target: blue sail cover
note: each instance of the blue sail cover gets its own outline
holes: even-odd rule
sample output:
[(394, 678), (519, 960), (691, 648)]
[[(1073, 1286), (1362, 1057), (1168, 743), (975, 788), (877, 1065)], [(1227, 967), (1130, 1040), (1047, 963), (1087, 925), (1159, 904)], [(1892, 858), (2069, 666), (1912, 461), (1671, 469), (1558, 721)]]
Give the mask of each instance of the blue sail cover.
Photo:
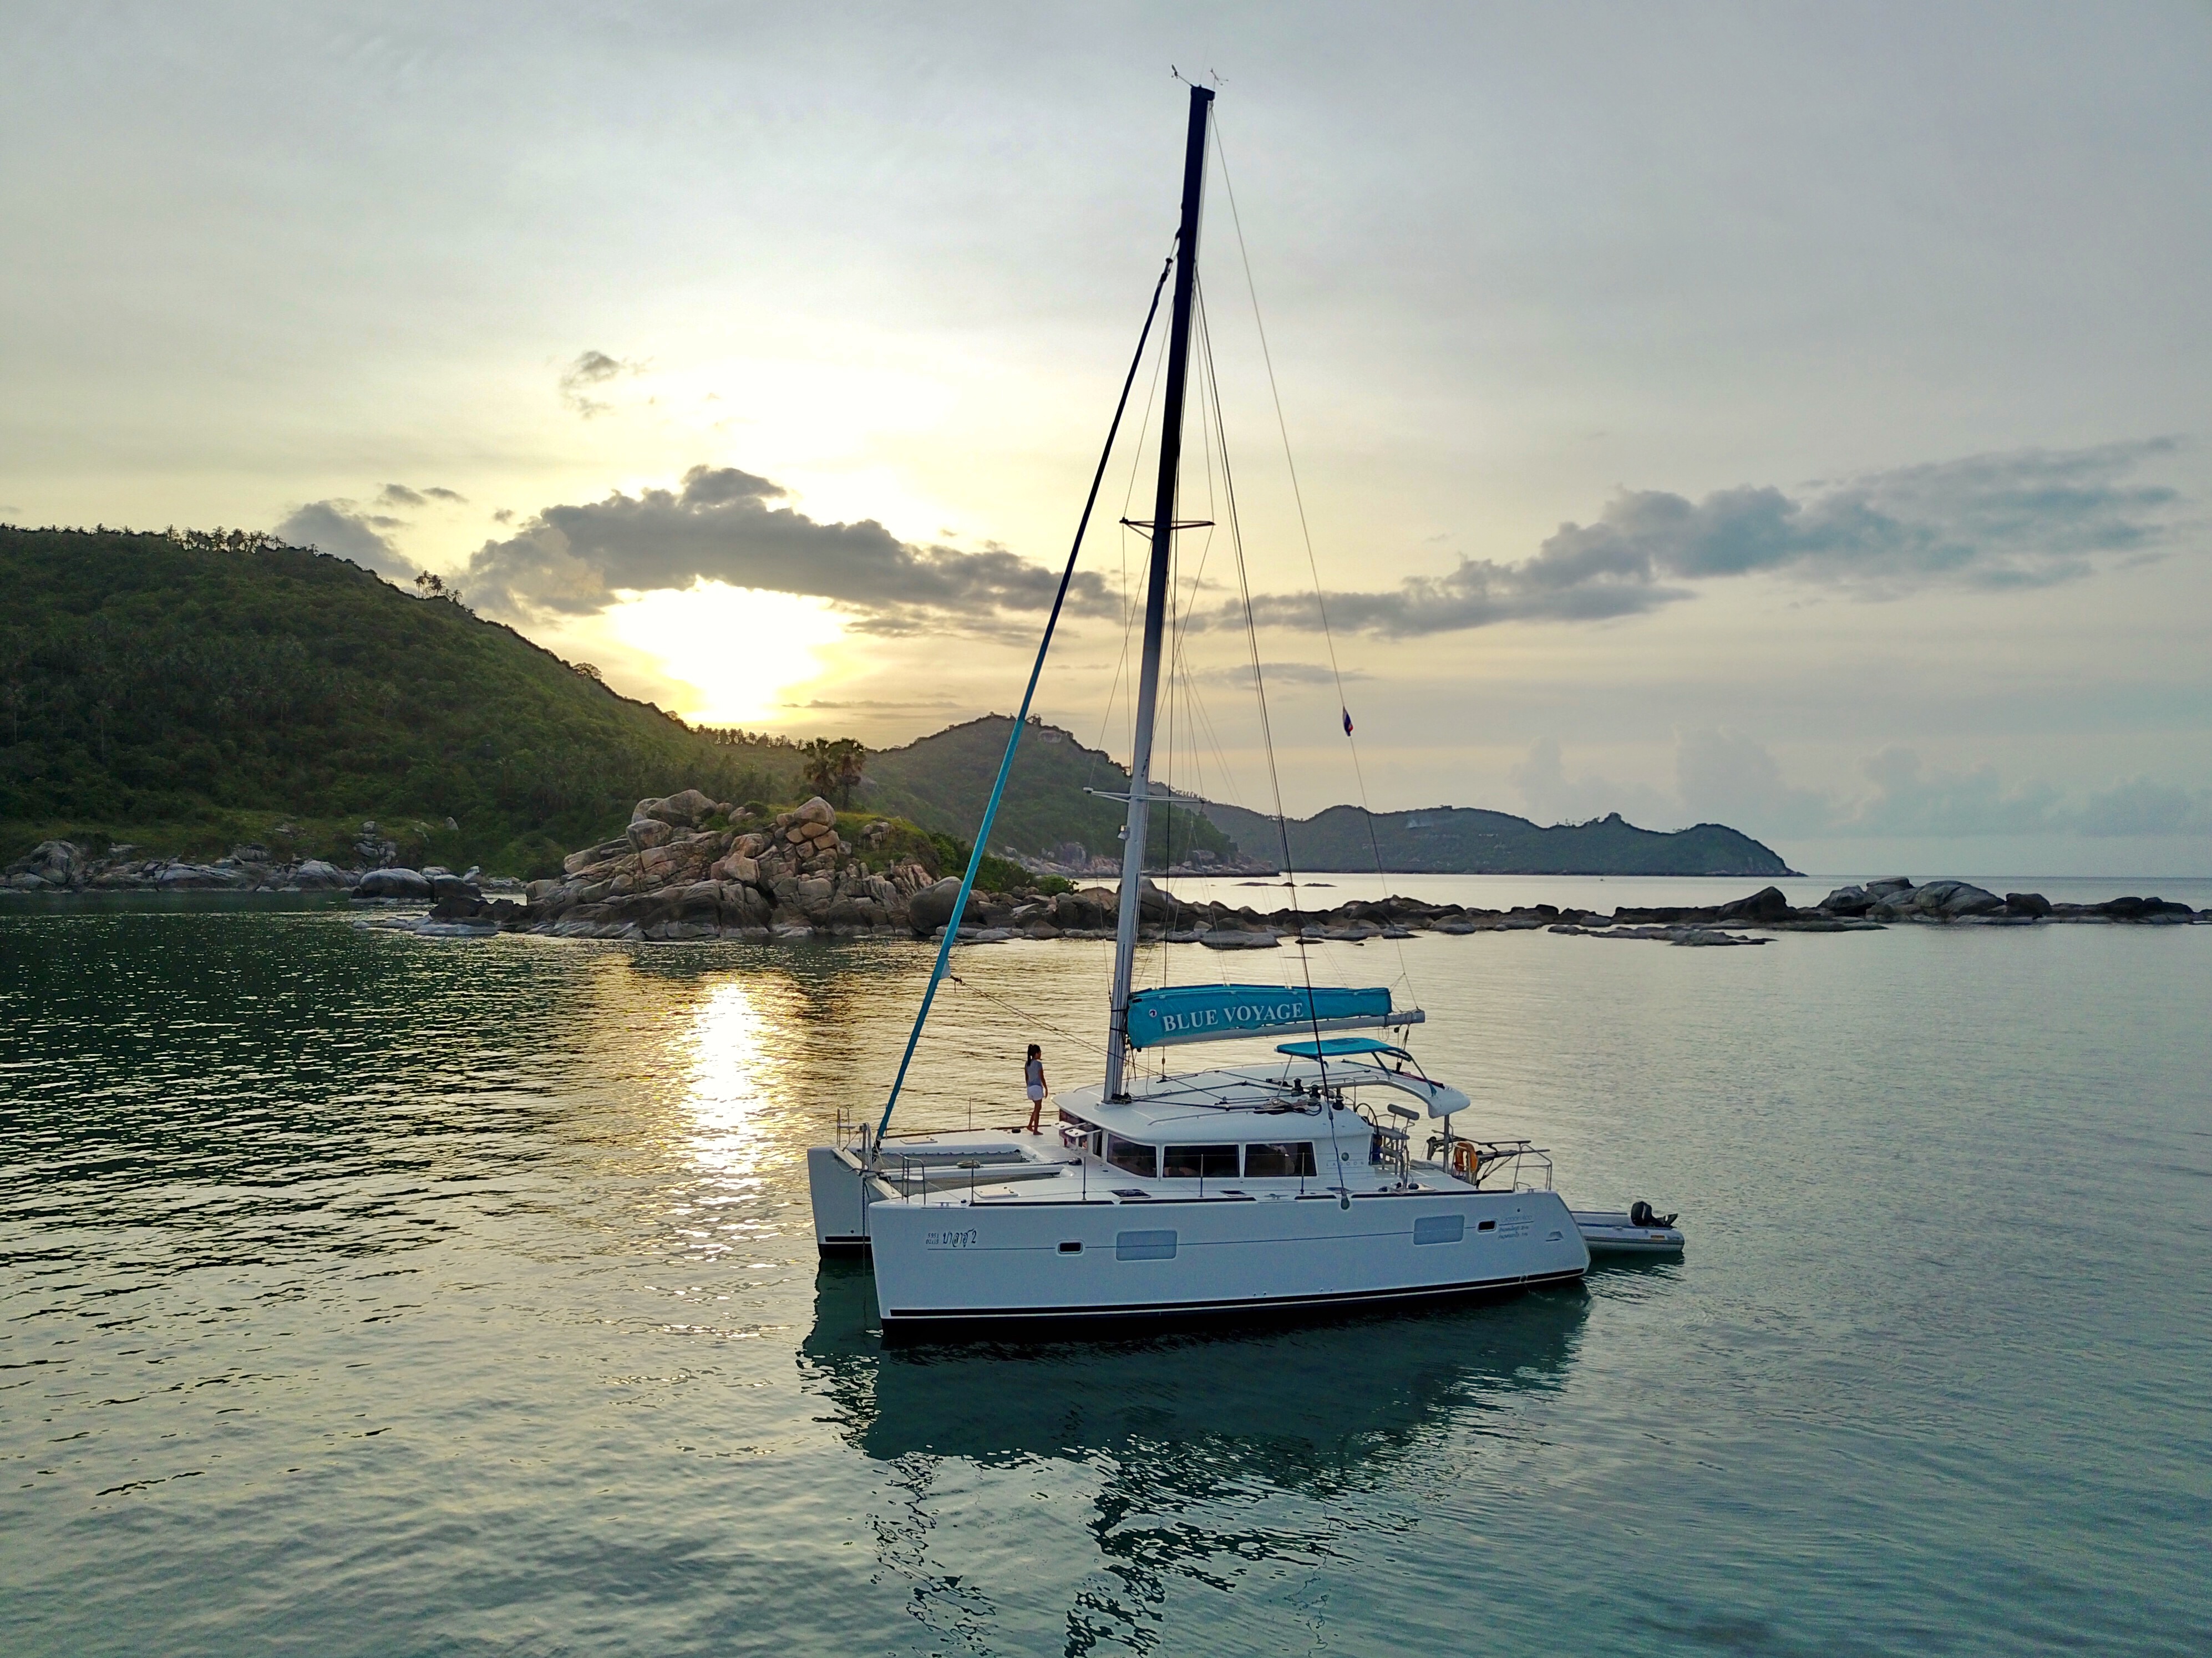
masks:
[(1143, 990), (1131, 994), (1127, 1017), (1127, 1035), (1132, 1047), (1140, 1048), (1302, 1029), (1310, 1032), (1316, 1023), (1323, 1029), (1384, 1025), (1391, 1022), (1391, 994), (1389, 988), (1288, 988), (1281, 987), (1191, 985)]

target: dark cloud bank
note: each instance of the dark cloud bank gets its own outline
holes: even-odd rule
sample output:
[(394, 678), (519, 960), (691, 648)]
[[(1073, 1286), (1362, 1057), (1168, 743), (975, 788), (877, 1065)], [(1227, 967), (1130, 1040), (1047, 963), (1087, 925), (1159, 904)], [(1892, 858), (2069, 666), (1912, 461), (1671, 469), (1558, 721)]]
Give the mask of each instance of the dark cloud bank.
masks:
[[(926, 615), (981, 622), (1005, 610), (1041, 610), (1050, 605), (1058, 573), (999, 549), (975, 552), (904, 544), (876, 521), (828, 525), (775, 503), (788, 493), (777, 484), (736, 469), (700, 466), (685, 474), (679, 489), (611, 495), (598, 503), (546, 507), (511, 538), (487, 543), (473, 556), (463, 580), (472, 604), (495, 613), (592, 613), (612, 603), (618, 590), (683, 589), (699, 579), (825, 598), (881, 628), (895, 629)], [(1116, 615), (1116, 606), (1102, 577), (1083, 572), (1070, 589), (1071, 607), (1094, 615)]]
[[(2067, 452), (2029, 451), (1901, 469), (1814, 487), (1799, 500), (1770, 486), (1718, 490), (1698, 501), (1663, 491), (1621, 491), (1593, 525), (1564, 524), (1531, 560), (1514, 566), (1466, 558), (1448, 575), (1409, 579), (1390, 591), (1328, 594), (1332, 623), (1395, 636), (1449, 632), (1515, 620), (1598, 620), (1648, 612), (1692, 596), (1686, 583), (1769, 570), (1881, 597), (1945, 582), (1988, 589), (2046, 586), (2089, 574), (2100, 557), (2149, 554), (2160, 537), (2173, 490), (2125, 481), (2142, 459), (2174, 448), (2167, 439)], [(1319, 626), (1314, 604), (1306, 598), (1273, 594), (1254, 600), (1261, 622), (1297, 629)]]

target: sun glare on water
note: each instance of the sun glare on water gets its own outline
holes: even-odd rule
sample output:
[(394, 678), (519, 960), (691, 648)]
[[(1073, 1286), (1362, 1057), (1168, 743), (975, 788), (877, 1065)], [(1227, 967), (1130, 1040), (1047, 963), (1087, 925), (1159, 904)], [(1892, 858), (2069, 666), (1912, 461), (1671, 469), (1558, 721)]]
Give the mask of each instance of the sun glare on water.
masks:
[(676, 710), (697, 725), (744, 725), (767, 719), (792, 689), (819, 677), (826, 671), (820, 652), (843, 638), (843, 623), (826, 602), (817, 598), (702, 581), (686, 591), (653, 591), (623, 601), (606, 618), (610, 631), (623, 643), (657, 659), (665, 674), (696, 689), (696, 700)]

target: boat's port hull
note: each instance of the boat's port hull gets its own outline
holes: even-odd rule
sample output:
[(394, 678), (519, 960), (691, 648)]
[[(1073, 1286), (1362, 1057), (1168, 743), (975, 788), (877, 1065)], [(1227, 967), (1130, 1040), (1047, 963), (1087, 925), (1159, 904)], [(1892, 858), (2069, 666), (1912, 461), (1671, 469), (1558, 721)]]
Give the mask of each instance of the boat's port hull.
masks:
[(823, 1256), (866, 1255), (869, 1248), (867, 1208), (876, 1200), (876, 1190), (857, 1157), (838, 1147), (817, 1146), (808, 1149), (808, 1171), (813, 1222), (819, 1251)]
[(1355, 1193), (1347, 1206), (1334, 1195), (1101, 1202), (995, 1200), (971, 1203), (878, 1201), (867, 1212), (880, 1315), (886, 1337), (1159, 1327), (1325, 1315), (1374, 1305), (1488, 1297), (1581, 1278), (1589, 1255), (1562, 1200), (1548, 1191), (1481, 1192), (1465, 1190)]

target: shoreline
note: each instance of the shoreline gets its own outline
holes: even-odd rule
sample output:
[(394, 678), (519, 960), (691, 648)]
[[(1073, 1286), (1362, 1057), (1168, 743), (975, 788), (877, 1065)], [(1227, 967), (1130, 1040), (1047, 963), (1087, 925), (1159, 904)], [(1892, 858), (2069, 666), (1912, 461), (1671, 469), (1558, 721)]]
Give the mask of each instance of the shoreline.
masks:
[[(970, 891), (961, 911), (961, 880), (933, 872), (884, 819), (853, 823), (820, 798), (766, 818), (689, 791), (640, 801), (623, 835), (568, 854), (561, 878), (523, 882), (431, 866), (415, 871), (364, 855), (361, 869), (273, 856), (260, 844), (242, 844), (211, 864), (88, 855), (71, 842), (46, 841), (0, 879), (0, 914), (72, 909), (338, 907), (386, 912), (366, 925), (432, 938), (474, 938), (503, 932), (631, 942), (896, 938), (939, 939), (950, 926), (961, 943), (1110, 937), (1121, 904), (1120, 884), (1076, 887), (1062, 878), (1000, 876), (1009, 890)], [(1141, 885), (1138, 918), (1140, 939), (1224, 950), (1273, 950), (1310, 943), (1527, 931), (1691, 946), (1758, 946), (1780, 932), (1860, 932), (1893, 925), (2032, 926), (2072, 924), (2169, 926), (2212, 923), (2212, 909), (2137, 892), (2081, 903), (2027, 890), (1998, 892), (1954, 878), (1916, 883), (1903, 875), (1839, 886), (1809, 904), (1771, 884), (1715, 902), (1674, 903), (1674, 883), (1698, 881), (1708, 893), (1740, 877), (1505, 877), (1522, 890), (1502, 906), (1395, 893), (1309, 907), (1307, 901), (1341, 882), (1431, 885), (1441, 878), (1426, 872), (1316, 872), (1292, 884), (1230, 870)], [(1555, 880), (1583, 887), (1579, 902), (1559, 903), (1525, 896)], [(1290, 900), (1262, 911), (1263, 893)]]

